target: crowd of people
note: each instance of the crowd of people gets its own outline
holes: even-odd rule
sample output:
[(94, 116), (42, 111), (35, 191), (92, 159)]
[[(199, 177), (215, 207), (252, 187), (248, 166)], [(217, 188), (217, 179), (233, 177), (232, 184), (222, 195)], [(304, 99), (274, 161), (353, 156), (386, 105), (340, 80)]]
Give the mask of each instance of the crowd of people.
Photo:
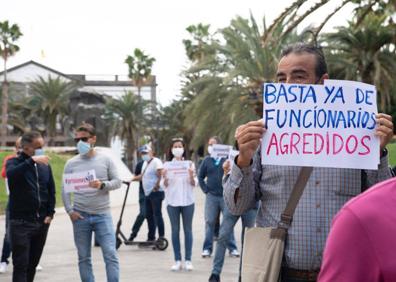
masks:
[[(164, 200), (170, 224), (174, 262), (170, 267), (171, 271), (194, 271), (192, 259), (193, 235), (193, 220), (195, 209), (195, 190), (198, 185), (205, 195), (205, 233), (201, 256), (207, 260), (214, 253), (209, 282), (219, 282), (227, 248), (231, 257), (243, 259), (238, 249), (233, 229), (240, 218), (242, 223), (241, 241), (243, 246), (245, 227), (277, 227), (301, 167), (289, 166), (263, 165), (260, 145), (267, 128), (262, 120), (248, 122), (238, 127), (235, 134), (236, 144), (239, 154), (233, 159), (211, 156), (213, 145), (222, 143), (218, 136), (209, 137), (207, 148), (208, 154), (198, 165), (190, 158), (188, 149), (182, 138), (175, 138), (170, 141), (165, 163), (155, 155), (149, 144), (139, 147), (140, 160), (134, 169), (133, 181), (139, 182), (139, 212), (134, 223), (128, 241), (133, 242), (146, 219), (148, 227), (147, 243), (152, 242), (165, 237), (165, 226), (162, 212)], [(381, 113), (376, 116), (376, 134), (380, 141), (380, 162), (377, 170), (367, 170), (313, 167), (294, 216), (288, 227), (286, 242), (279, 281), (396, 281), (396, 259), (392, 252), (396, 246), (395, 235), (396, 181), (388, 164), (388, 154), (386, 147), (393, 137), (393, 125), (391, 116)], [(49, 227), (55, 212), (55, 186), (49, 159), (43, 150), (44, 140), (40, 133), (30, 132), (24, 134), (16, 143), (16, 153), (7, 158), (3, 167), (9, 194), (2, 262), (7, 266), (9, 256), (12, 251), (13, 282), (33, 281), (44, 247)], [(110, 192), (121, 187), (122, 182), (112, 160), (95, 149), (96, 131), (92, 125), (85, 123), (75, 129), (74, 137), (78, 154), (66, 162), (64, 175), (93, 170), (94, 179), (90, 179), (88, 191), (71, 193), (63, 187), (62, 198), (65, 209), (71, 220), (78, 257), (78, 265), (81, 281), (88, 282), (95, 281), (91, 255), (93, 234), (102, 251), (106, 268), (107, 282), (119, 281), (119, 262), (116, 247), (116, 238), (110, 210)], [(281, 55), (276, 76), (279, 83), (322, 84), (328, 77), (326, 62), (321, 49), (314, 46), (299, 43), (286, 48)], [(175, 176), (167, 164), (180, 161), (188, 166), (181, 176)], [(180, 222), (183, 226), (184, 242), (180, 242)], [(239, 270), (239, 282), (244, 280)], [(184, 244), (184, 255), (180, 246)]]

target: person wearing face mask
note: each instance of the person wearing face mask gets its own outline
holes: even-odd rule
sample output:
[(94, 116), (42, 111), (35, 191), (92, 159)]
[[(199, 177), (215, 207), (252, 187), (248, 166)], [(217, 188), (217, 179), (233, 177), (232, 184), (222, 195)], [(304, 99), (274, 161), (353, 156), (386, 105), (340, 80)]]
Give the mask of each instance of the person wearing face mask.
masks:
[[(128, 241), (132, 241), (137, 237), (138, 233), (146, 218), (145, 196), (142, 181), (142, 175), (141, 175), (144, 162), (143, 160), (140, 160), (136, 165), (134, 172), (134, 175), (131, 181), (139, 181), (139, 192), (138, 196), (139, 202), (139, 212), (136, 218), (132, 227), (130, 236), (129, 237)], [(144, 145), (143, 148), (139, 148), (139, 154), (141, 154), (141, 150), (144, 149)]]
[(49, 164), (49, 157), (45, 155), (43, 149), (44, 141), (40, 133), (36, 132), (30, 132), (24, 134), (21, 138), (21, 148), (22, 150), (18, 156), (7, 161), (6, 166), (6, 174), (10, 191), (9, 206), (10, 219), (9, 228), (12, 254), (13, 268), (13, 282), (20, 282), (33, 281), (38, 263), (42, 254), (46, 239), (49, 227), (55, 212), (55, 185), (51, 168)]
[(155, 241), (156, 230), (158, 227), (158, 232), (159, 238), (163, 238), (165, 233), (164, 224), (162, 213), (162, 202), (164, 199), (164, 192), (160, 184), (163, 166), (161, 160), (155, 157), (153, 151), (149, 145), (144, 145), (141, 150), (141, 155), (144, 162), (143, 164), (141, 176), (145, 197), (146, 218), (148, 225), (148, 236), (147, 241)]
[(81, 281), (86, 282), (95, 281), (92, 267), (91, 256), (91, 245), (93, 231), (102, 251), (106, 268), (107, 282), (115, 282), (119, 281), (119, 264), (116, 249), (115, 234), (112, 219), (110, 212), (110, 201), (109, 192), (121, 187), (122, 182), (119, 177), (116, 167), (111, 159), (95, 150), (96, 136), (95, 128), (91, 124), (84, 123), (75, 130), (75, 139), (78, 155), (67, 161), (64, 170), (65, 174), (95, 170), (96, 179), (90, 182), (89, 186), (95, 190), (74, 192), (73, 203), (71, 201), (71, 193), (66, 193), (62, 186), (62, 197), (65, 208), (70, 217), (73, 225), (74, 239), (78, 254), (78, 262)]
[[(223, 173), (223, 164), (225, 160), (224, 158), (215, 159), (210, 156), (214, 144), (220, 144), (221, 140), (216, 136), (214, 136), (208, 139), (208, 151), (209, 155), (205, 157), (200, 166), (198, 174), (198, 178), (201, 189), (206, 194), (205, 209), (205, 238), (203, 246), (202, 257), (205, 258), (211, 256), (213, 249), (213, 243), (214, 231), (217, 217), (220, 212), (223, 213), (225, 205), (223, 197), (223, 188), (222, 183)], [(235, 241), (234, 233), (233, 231), (227, 244), (231, 256), (235, 257), (239, 257), (239, 253)]]
[[(172, 271), (178, 271), (182, 269), (180, 243), (180, 217), (182, 218), (185, 240), (185, 260), (184, 269), (188, 271), (193, 270), (193, 266), (191, 261), (193, 240), (192, 225), (195, 201), (193, 190), (196, 184), (195, 175), (195, 167), (193, 162), (189, 161), (188, 176), (173, 177), (169, 178), (166, 168), (163, 172), (163, 183), (165, 187), (165, 197), (167, 205), (167, 209), (171, 225), (172, 235), (172, 243), (174, 254), (175, 263), (171, 268)], [(167, 159), (169, 162), (180, 161), (187, 161), (186, 156), (185, 144), (181, 138), (173, 138), (168, 153)]]

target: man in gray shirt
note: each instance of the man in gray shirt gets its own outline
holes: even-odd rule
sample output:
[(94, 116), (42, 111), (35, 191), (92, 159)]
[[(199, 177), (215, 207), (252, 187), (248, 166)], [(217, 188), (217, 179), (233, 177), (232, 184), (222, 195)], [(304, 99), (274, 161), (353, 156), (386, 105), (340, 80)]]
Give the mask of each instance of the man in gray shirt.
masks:
[[(315, 281), (321, 264), (323, 249), (333, 216), (340, 210), (344, 203), (361, 192), (364, 188), (391, 177), (388, 162), (387, 152), (385, 147), (393, 135), (393, 124), (390, 116), (381, 113), (376, 116), (376, 133), (380, 141), (380, 163), (377, 170), (367, 170), (314, 167), (294, 215), (293, 221), (288, 231), (282, 270), (282, 281)], [(255, 205), (256, 200), (261, 200), (261, 206), (256, 219), (257, 226), (266, 227), (276, 227), (295, 183), (301, 167), (268, 165), (261, 165), (261, 152), (259, 147), (262, 137), (266, 130), (262, 120), (250, 122), (237, 128), (236, 136), (240, 153), (236, 158), (229, 177), (224, 187), (224, 200), (232, 213), (239, 215)], [(322, 51), (317, 47), (299, 43), (284, 50), (278, 65), (277, 80), (282, 83), (307, 84), (322, 84), (324, 79), (328, 78), (326, 63)]]
[(94, 189), (84, 191), (74, 192), (74, 200), (72, 206), (70, 193), (66, 193), (63, 185), (62, 196), (65, 208), (70, 217), (73, 224), (74, 239), (78, 254), (80, 277), (83, 282), (94, 282), (94, 278), (91, 259), (91, 253), (92, 233), (95, 232), (96, 238), (102, 249), (104, 259), (106, 266), (107, 282), (114, 282), (119, 281), (119, 264), (116, 249), (115, 234), (110, 210), (109, 191), (120, 188), (122, 182), (119, 177), (115, 166), (110, 158), (97, 152), (94, 148), (96, 137), (95, 129), (92, 125), (84, 123), (75, 131), (75, 140), (79, 154), (68, 161), (65, 166), (64, 174), (82, 172), (95, 171), (96, 179), (89, 182), (89, 186)]

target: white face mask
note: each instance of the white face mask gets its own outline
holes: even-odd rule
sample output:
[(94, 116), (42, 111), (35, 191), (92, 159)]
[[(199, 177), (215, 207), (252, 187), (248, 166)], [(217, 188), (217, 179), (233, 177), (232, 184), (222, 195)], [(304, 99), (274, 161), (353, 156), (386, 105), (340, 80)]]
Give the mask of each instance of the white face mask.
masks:
[(150, 156), (148, 154), (144, 154), (143, 156), (142, 154), (142, 160), (145, 161), (149, 161), (150, 160)]
[(211, 154), (212, 154), (213, 150), (213, 146), (211, 145), (209, 145), (208, 148), (208, 153)]
[(183, 156), (184, 150), (183, 148), (172, 148), (172, 153), (175, 157), (179, 158)]

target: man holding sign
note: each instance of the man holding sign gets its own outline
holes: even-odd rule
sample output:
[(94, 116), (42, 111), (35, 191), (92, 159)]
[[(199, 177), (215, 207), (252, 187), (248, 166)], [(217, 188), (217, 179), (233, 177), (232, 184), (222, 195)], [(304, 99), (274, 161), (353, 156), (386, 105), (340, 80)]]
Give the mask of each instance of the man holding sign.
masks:
[[(82, 281), (94, 281), (91, 257), (92, 233), (95, 232), (95, 237), (102, 249), (104, 259), (106, 266), (107, 281), (114, 282), (119, 281), (119, 264), (116, 249), (115, 235), (110, 210), (110, 206), (109, 191), (120, 188), (121, 182), (114, 164), (110, 158), (97, 152), (94, 148), (96, 141), (96, 136), (95, 129), (92, 125), (84, 123), (75, 132), (75, 140), (79, 154), (68, 161), (65, 166), (63, 179), (62, 196), (65, 208), (70, 217), (73, 224), (74, 239), (78, 254), (80, 276)], [(71, 203), (71, 193), (74, 193), (74, 204)]]
[[(273, 92), (276, 97), (264, 97), (267, 101), (266, 110), (272, 108), (267, 104), (279, 102), (282, 98), (286, 105), (293, 103), (288, 109), (288, 119), (284, 122), (284, 112), (280, 108), (265, 112), (266, 125), (262, 120), (250, 122), (239, 127), (235, 133), (240, 152), (236, 159), (229, 178), (225, 185), (225, 202), (233, 214), (241, 214), (253, 206), (257, 200), (261, 200), (262, 204), (256, 219), (257, 227), (277, 227), (280, 218), (302, 166), (314, 166), (313, 170), (294, 214), (293, 221), (289, 227), (281, 273), (281, 281), (315, 281), (322, 261), (322, 253), (332, 218), (347, 200), (357, 195), (366, 187), (391, 177), (388, 165), (386, 146), (393, 136), (393, 125), (390, 116), (385, 114), (369, 115), (364, 127), (361, 120), (365, 110), (360, 109), (360, 126), (364, 131), (362, 135), (347, 141), (347, 133), (356, 134), (353, 130), (358, 125), (357, 121), (346, 130), (336, 131), (345, 123), (340, 117), (335, 130), (329, 128), (328, 137), (326, 132), (319, 132), (327, 125), (319, 115), (319, 107), (311, 107), (315, 102), (322, 101), (322, 107), (325, 100), (334, 104), (332, 111), (343, 110), (346, 106), (347, 100), (355, 99), (341, 94), (336, 85), (326, 84), (328, 90), (323, 98), (318, 96), (319, 92), (314, 85), (323, 84), (328, 77), (326, 63), (323, 53), (319, 48), (299, 43), (284, 50), (278, 66), (277, 77), (278, 82), (297, 85), (294, 89), (276, 93), (270, 88), (266, 94)], [(354, 153), (360, 156), (370, 155), (372, 158), (367, 167), (376, 168), (370, 170), (352, 169), (351, 164), (360, 169), (360, 165), (349, 160)], [(334, 163), (331, 157), (341, 146), (341, 137), (343, 141), (345, 156)], [(363, 98), (365, 105), (374, 102), (376, 98), (367, 96)], [(353, 113), (346, 110), (346, 125), (352, 118)], [(296, 122), (301, 124), (292, 130), (280, 132), (286, 127), (290, 129)], [(375, 152), (368, 141), (374, 141), (378, 139)], [(292, 108), (296, 111), (292, 114), (300, 117), (290, 117)], [(316, 117), (307, 110), (317, 111)], [(310, 109), (303, 106), (311, 101)], [(322, 137), (316, 137), (316, 144), (314, 134), (318, 134)], [(335, 135), (335, 146), (331, 143)], [(336, 121), (328, 119), (329, 124)], [(318, 159), (320, 149), (322, 157)], [(365, 93), (373, 90), (367, 88)], [(316, 133), (312, 128), (320, 130)], [(280, 86), (273, 86), (279, 90)], [(376, 134), (371, 137), (370, 132)], [(333, 162), (328, 168), (328, 163)], [(358, 102), (362, 100), (360, 95)]]

